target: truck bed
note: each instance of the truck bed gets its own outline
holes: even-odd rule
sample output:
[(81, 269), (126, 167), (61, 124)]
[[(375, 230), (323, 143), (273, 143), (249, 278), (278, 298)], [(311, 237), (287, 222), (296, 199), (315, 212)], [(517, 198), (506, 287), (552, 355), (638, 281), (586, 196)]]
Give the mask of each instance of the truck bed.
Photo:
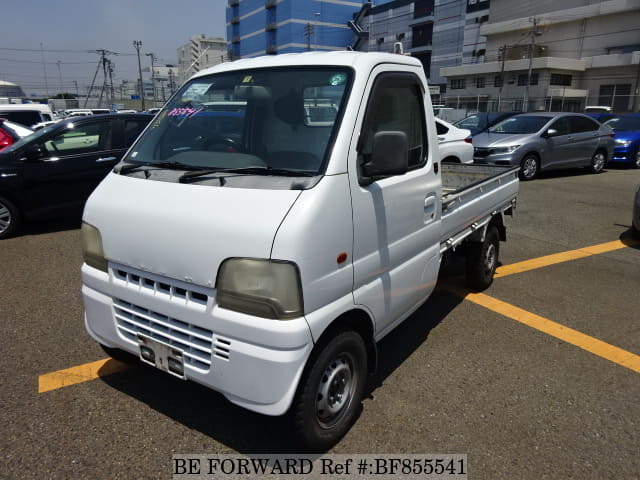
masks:
[(519, 167), (464, 164), (442, 164), (442, 220), (441, 253), (457, 245), (470, 235), (477, 231), (489, 222), (494, 214), (507, 212), (514, 207), (519, 185), (518, 176)]

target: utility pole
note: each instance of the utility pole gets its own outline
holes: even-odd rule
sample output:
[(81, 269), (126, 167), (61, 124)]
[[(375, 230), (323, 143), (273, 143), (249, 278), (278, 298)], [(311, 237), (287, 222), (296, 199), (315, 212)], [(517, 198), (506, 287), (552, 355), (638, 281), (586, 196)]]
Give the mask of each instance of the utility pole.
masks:
[(113, 62), (109, 60), (108, 73), (109, 71), (110, 87), (110, 92), (111, 102), (109, 106), (110, 109), (114, 102), (115, 104), (115, 95), (113, 81), (113, 73), (114, 69)]
[(307, 37), (307, 51), (311, 51), (311, 39), (313, 35), (314, 30), (314, 26), (310, 23), (307, 23), (304, 28), (305, 34), (306, 39)]
[(139, 71), (139, 82), (140, 88), (141, 106), (141, 110), (145, 111), (145, 105), (144, 88), (143, 84), (141, 64), (140, 55), (140, 49), (142, 45), (142, 41), (133, 41), (133, 45), (137, 52), (138, 63)]
[(62, 77), (61, 70), (61, 62), (59, 59), (56, 63), (59, 71), (60, 87), (60, 93), (63, 94), (64, 94), (64, 90)]
[(40, 42), (41, 52), (41, 56), (44, 74), (45, 90), (47, 98), (49, 95), (47, 78), (47, 74), (45, 61), (44, 57), (43, 44), (44, 43)]
[(529, 64), (528, 71), (527, 80), (523, 102), (523, 111), (528, 111), (529, 91), (531, 81), (533, 56), (535, 47), (535, 37), (542, 34), (537, 29), (537, 18), (532, 18), (533, 26), (530, 31), (529, 58)]
[(504, 83), (504, 78), (505, 64), (508, 46), (506, 44), (500, 47), (501, 57), (501, 64), (500, 83), (498, 100), (498, 104), (497, 111), (500, 112), (501, 103), (501, 99)]
[(73, 82), (75, 86), (76, 96), (77, 97), (81, 96), (79, 94), (79, 90), (77, 81), (74, 80)]
[(146, 53), (145, 55), (150, 57), (151, 63), (151, 75), (152, 83), (153, 99), (154, 103), (153, 106), (156, 107), (157, 100), (156, 96), (155, 75), (154, 65), (156, 58), (154, 54), (155, 53)]

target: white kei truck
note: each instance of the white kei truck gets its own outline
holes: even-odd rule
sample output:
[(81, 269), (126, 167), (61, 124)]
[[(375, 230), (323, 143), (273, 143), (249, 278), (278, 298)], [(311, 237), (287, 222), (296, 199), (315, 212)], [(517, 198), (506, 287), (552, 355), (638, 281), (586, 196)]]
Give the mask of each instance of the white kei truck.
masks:
[(518, 190), (517, 167), (441, 164), (434, 117), (423, 67), (417, 59), (399, 54), (343, 52), (270, 55), (221, 64), (194, 75), (166, 104), (119, 163), (90, 196), (84, 211), (82, 229), (83, 254), (82, 287), (87, 332), (115, 359), (143, 361), (182, 379), (194, 381), (220, 392), (231, 402), (264, 415), (286, 415), (305, 449), (323, 451), (335, 444), (348, 430), (358, 414), (368, 374), (375, 370), (378, 342), (418, 308), (434, 290), (444, 253), (457, 248), (465, 253), (469, 286), (484, 289), (491, 283), (498, 258), (499, 240), (506, 240), (505, 214), (512, 214)]

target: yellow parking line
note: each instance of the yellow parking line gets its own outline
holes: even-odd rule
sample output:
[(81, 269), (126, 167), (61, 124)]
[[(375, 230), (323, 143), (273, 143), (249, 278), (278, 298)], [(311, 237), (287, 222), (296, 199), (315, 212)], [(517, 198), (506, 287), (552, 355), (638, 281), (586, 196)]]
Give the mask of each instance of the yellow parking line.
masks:
[(496, 269), (495, 278), (498, 278), (560, 263), (604, 253), (621, 249), (627, 247), (636, 245), (640, 243), (633, 240), (627, 240), (623, 241), (618, 240), (614, 241), (586, 247), (574, 250), (562, 252), (516, 263), (499, 267)]
[(39, 376), (38, 383), (38, 393), (42, 393), (75, 384), (91, 380), (127, 369), (130, 366), (110, 358), (109, 358), (50, 373)]
[(502, 301), (482, 293), (462, 293), (465, 299), (482, 306), (492, 311), (521, 323), (587, 351), (593, 354), (640, 373), (640, 356), (634, 354), (590, 336)]

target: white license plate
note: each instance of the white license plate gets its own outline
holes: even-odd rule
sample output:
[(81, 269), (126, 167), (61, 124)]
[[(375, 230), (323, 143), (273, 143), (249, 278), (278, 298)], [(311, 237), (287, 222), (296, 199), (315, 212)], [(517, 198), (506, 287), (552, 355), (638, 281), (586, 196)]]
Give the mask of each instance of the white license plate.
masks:
[(179, 378), (186, 379), (184, 372), (184, 357), (182, 351), (170, 345), (140, 334), (138, 334), (139, 355), (142, 361)]

